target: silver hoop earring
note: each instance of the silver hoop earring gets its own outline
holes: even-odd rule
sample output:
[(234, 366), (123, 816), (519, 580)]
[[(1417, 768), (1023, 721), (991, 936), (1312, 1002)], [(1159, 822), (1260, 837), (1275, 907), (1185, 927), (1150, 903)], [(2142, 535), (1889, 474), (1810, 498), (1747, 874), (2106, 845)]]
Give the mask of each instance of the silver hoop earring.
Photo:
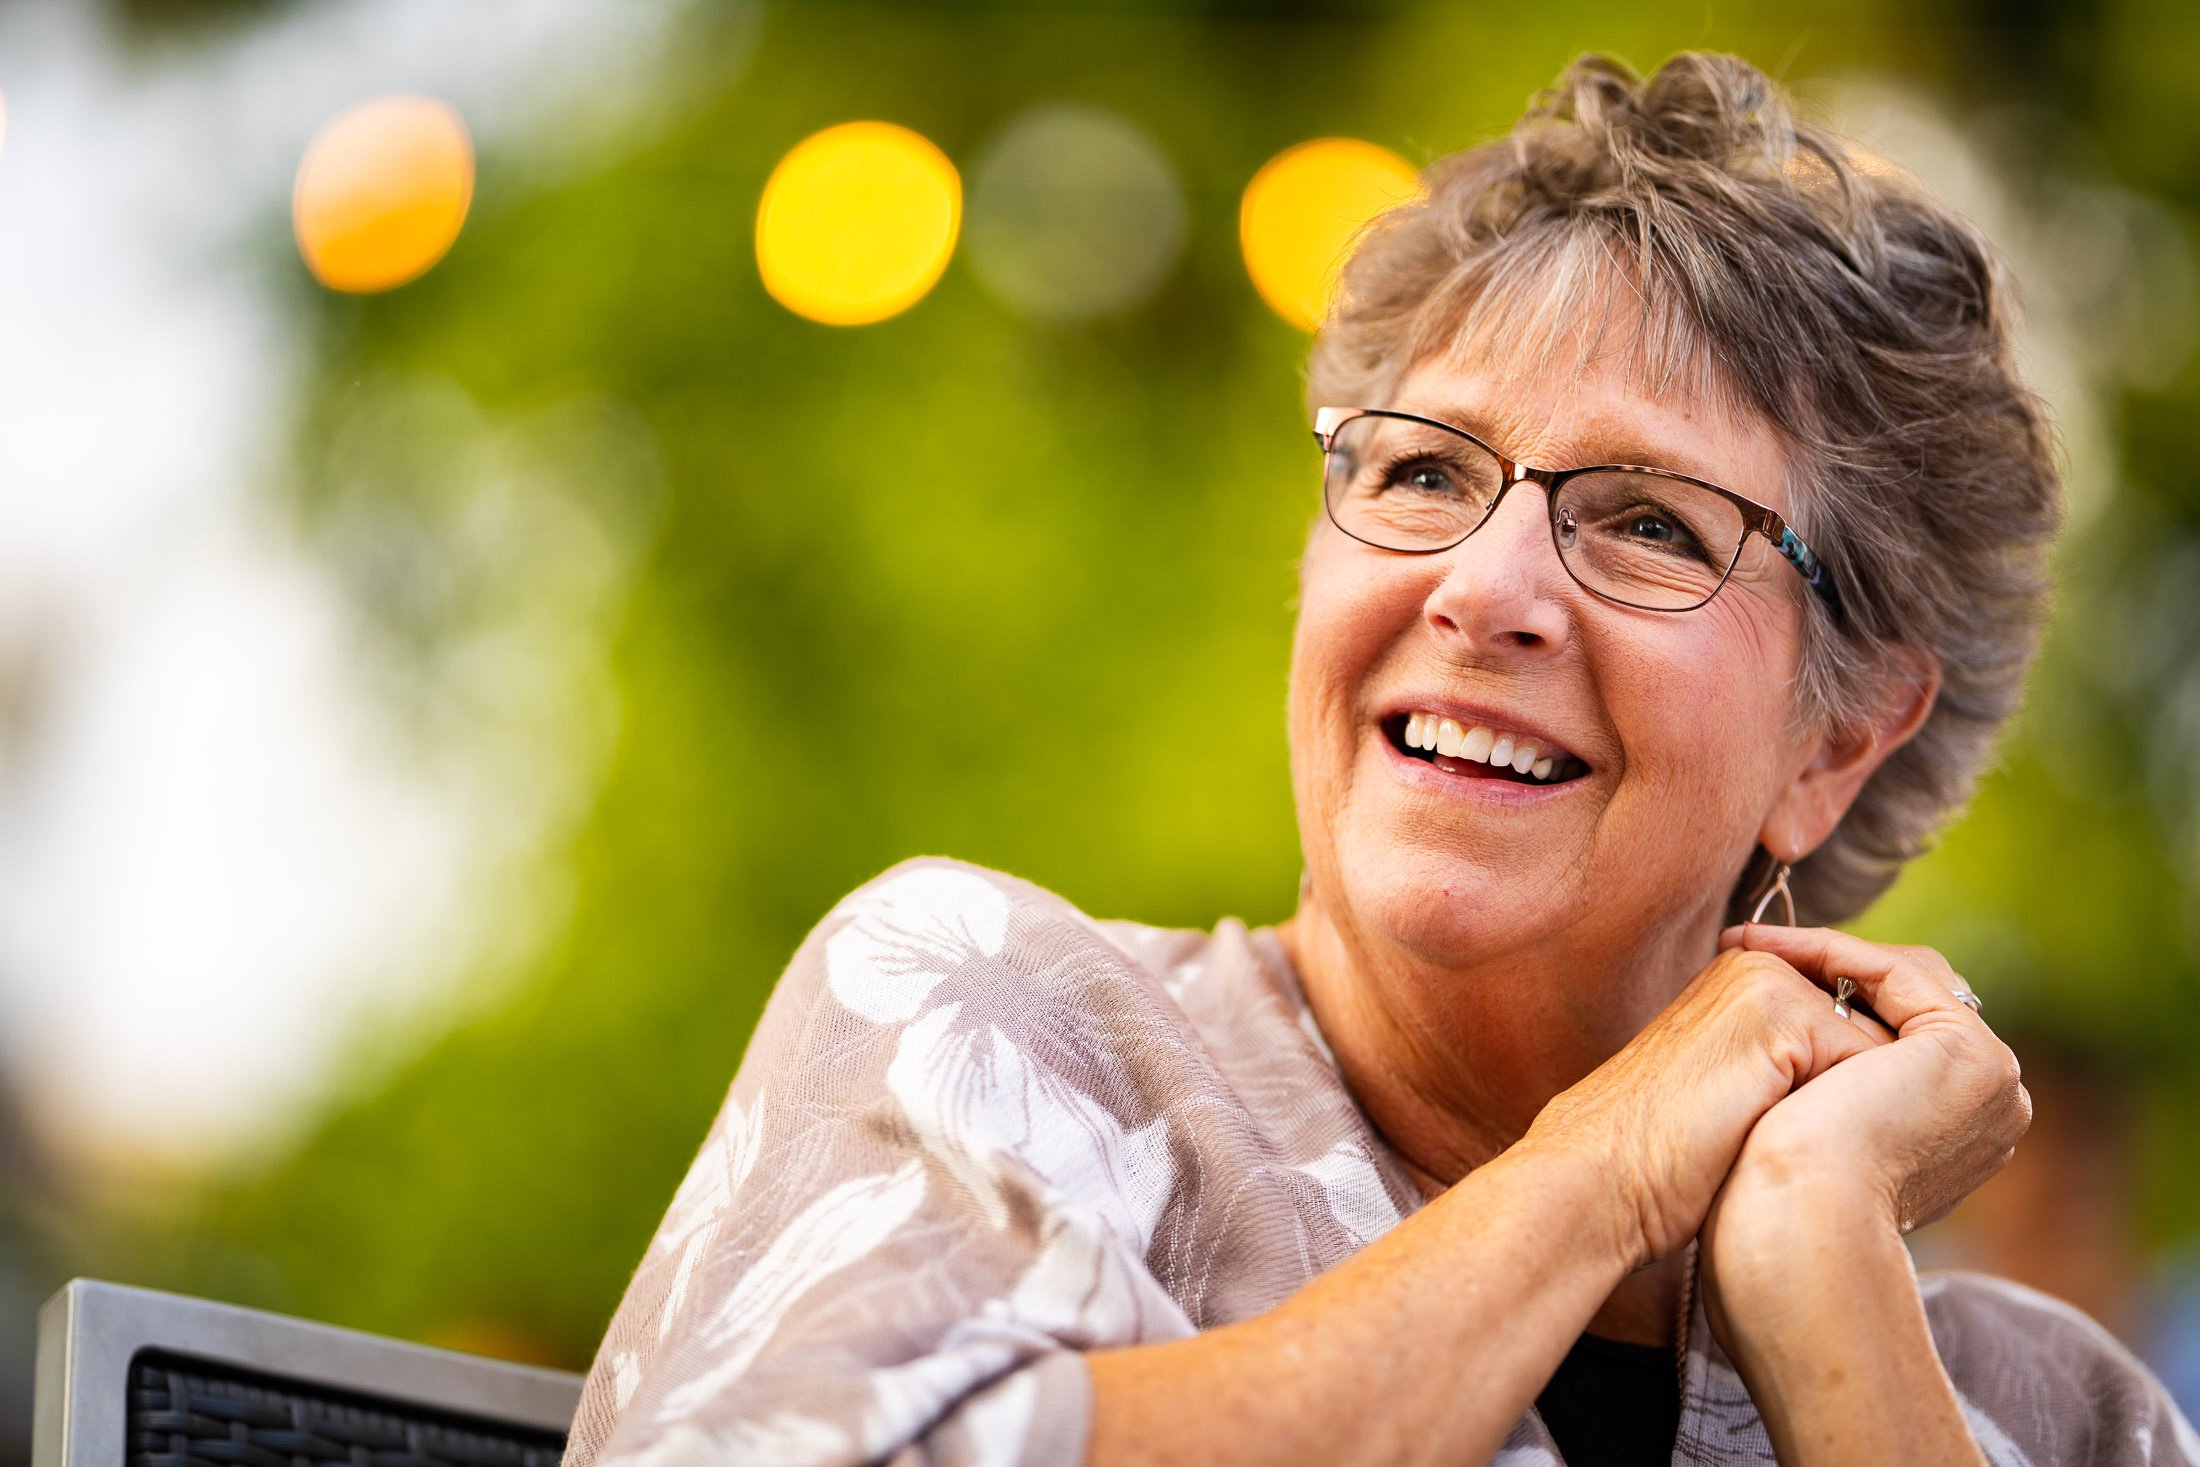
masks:
[[(1773, 882), (1760, 898), (1748, 920), (1752, 923), (1759, 922), (1775, 896), (1781, 899), (1786, 919), (1784, 925), (1795, 926), (1795, 911), (1788, 881), (1792, 868), (1787, 862), (1776, 864)], [(1849, 1002), (1860, 986), (1853, 979), (1845, 976), (1837, 979), (1834, 1000), (1834, 1013), (1845, 1020), (1853, 1015)]]
[(1748, 920), (1751, 924), (1759, 922), (1775, 896), (1781, 900), (1785, 916), (1784, 925), (1791, 927), (1796, 925), (1794, 904), (1788, 885), (1791, 867), (1788, 863), (1781, 862), (1776, 865), (1772, 883), (1758, 900)]

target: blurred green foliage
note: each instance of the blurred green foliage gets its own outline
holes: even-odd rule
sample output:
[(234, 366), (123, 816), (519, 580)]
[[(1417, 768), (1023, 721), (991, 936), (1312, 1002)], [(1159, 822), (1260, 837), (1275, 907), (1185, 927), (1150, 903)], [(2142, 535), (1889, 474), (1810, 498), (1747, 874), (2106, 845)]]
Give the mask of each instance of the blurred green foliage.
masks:
[[(612, 628), (617, 737), (577, 840), (552, 855), (572, 896), (546, 952), (414, 1053), (404, 1033), (371, 1044), (304, 1148), (173, 1218), (137, 1276), (395, 1334), (435, 1337), (494, 1322), (562, 1363), (583, 1364), (725, 1088), (762, 1001), (801, 934), (847, 889), (907, 854), (944, 851), (1031, 877), (1097, 913), (1186, 926), (1283, 917), (1300, 872), (1281, 721), (1296, 552), (1317, 504), (1297, 381), (1306, 342), (1258, 304), (1236, 253), (1237, 193), (1263, 160), (1303, 137), (1345, 132), (1422, 159), (1493, 134), (1580, 49), (1611, 49), (1645, 67), (1686, 45), (1736, 50), (1797, 80), (1865, 68), (1926, 89), (1956, 112), (2042, 99), (2130, 185), (2188, 210), (2200, 201), (2200, 112), (2173, 57), (2196, 55), (2193, 8), (2097, 5), (2082, 28), (1941, 3), (1745, 4), (1671, 4), (1177, 13), (1155, 6), (774, 6), (756, 34), (699, 14), (690, 65), (723, 79), (677, 126), (592, 176), (546, 188), (507, 182), (486, 156), (476, 214), (449, 259), (413, 287), (360, 301), (298, 290), (320, 345), (294, 476), (297, 519), (385, 627), (394, 668), (429, 668), (470, 616), (466, 568), (435, 570), (472, 487), (447, 440), (358, 430), (409, 384), (450, 383), (492, 424), (605, 401), (644, 425), (657, 465), (643, 490), (577, 483), (573, 500), (640, 561)], [(2191, 771), (2164, 742), (2164, 690), (2195, 685), (2192, 651), (2158, 626), (2180, 603), (2146, 598), (2200, 541), (2191, 447), (2200, 383), (2192, 373), (2114, 404), (2129, 487), (2068, 556), (2065, 613), (2025, 728), (1969, 818), (1864, 925), (1871, 933), (1939, 943), (1976, 979), (2003, 1026), (2146, 1078), (2156, 1095), (2150, 1222), (2159, 1241), (2200, 1227), (2193, 1182), (2161, 1152), (2191, 1120), (2196, 1003)], [(1081, 327), (1038, 327), (1012, 316), (958, 261), (929, 299), (884, 325), (844, 331), (799, 321), (762, 294), (749, 248), (755, 200), (772, 162), (813, 129), (858, 116), (907, 123), (963, 161), (1021, 108), (1061, 98), (1115, 108), (1160, 141), (1190, 190), (1190, 246), (1165, 290), (1123, 317)], [(2155, 645), (2143, 666), (2101, 651)]]

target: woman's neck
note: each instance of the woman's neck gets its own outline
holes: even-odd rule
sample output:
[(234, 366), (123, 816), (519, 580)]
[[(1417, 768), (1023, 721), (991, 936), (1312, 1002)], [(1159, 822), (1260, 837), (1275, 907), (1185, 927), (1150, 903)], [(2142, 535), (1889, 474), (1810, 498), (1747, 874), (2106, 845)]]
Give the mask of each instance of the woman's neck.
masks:
[(1565, 942), (1468, 968), (1434, 967), (1407, 953), (1358, 938), (1309, 889), (1296, 913), (1276, 931), (1297, 972), (1311, 1011), (1358, 1103), (1416, 1181), (1441, 1190), (1519, 1140), (1546, 1103), (1615, 1054), (1675, 996), (1713, 952), (1719, 914), (1711, 911), (1641, 936), (1628, 951)]
[[(1673, 998), (1707, 959), (1715, 941), (1719, 913), (1701, 914), (1684, 926), (1649, 935), (1631, 951), (1601, 958), (1565, 949), (1467, 970), (1429, 968), (1400, 955), (1386, 958), (1352, 942), (1309, 891), (1296, 914), (1276, 929), (1315, 1018), (1354, 1097), (1427, 1200), (1518, 1141), (1546, 1103), (1613, 1055)], [(1685, 1251), (1630, 1273), (1586, 1324), (1589, 1333), (1646, 1344), (1672, 1344), (1689, 1265)]]

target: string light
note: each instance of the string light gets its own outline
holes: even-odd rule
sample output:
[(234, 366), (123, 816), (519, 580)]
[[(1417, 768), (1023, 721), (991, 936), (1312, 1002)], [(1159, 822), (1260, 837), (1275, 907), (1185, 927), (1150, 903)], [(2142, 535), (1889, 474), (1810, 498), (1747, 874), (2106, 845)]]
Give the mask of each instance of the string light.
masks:
[(1314, 330), (1327, 309), (1338, 271), (1355, 236), (1372, 218), (1419, 193), (1415, 170), (1395, 154), (1370, 142), (1330, 137), (1294, 145), (1266, 163), (1246, 187), (1240, 209), (1241, 248), (1253, 283), (1269, 306), (1300, 329)]
[(962, 213), (961, 182), (953, 165), (933, 143), (909, 129), (876, 120), (841, 124), (806, 138), (781, 160), (766, 183), (758, 211), (756, 241), (758, 264), (765, 289), (791, 312), (834, 326), (883, 321), (917, 303), (939, 279), (955, 247)]
[(456, 240), (470, 207), (475, 175), (474, 150), (462, 120), (448, 104), (423, 96), (397, 95), (363, 101), (335, 116), (312, 141), (300, 163), (293, 195), (293, 225), (304, 262), (322, 285), (345, 292), (383, 292), (416, 279), (439, 261)]

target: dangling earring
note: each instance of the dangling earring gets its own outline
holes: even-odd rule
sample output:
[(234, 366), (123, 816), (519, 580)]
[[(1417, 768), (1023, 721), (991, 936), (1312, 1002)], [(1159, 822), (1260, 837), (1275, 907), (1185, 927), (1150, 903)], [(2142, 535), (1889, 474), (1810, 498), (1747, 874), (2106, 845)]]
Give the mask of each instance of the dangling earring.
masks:
[(1771, 883), (1758, 900), (1748, 920), (1752, 923), (1760, 922), (1766, 910), (1775, 896), (1780, 897), (1785, 914), (1785, 921), (1782, 925), (1793, 927), (1796, 923), (1792, 896), (1788, 886), (1791, 867), (1787, 862), (1776, 862)]
[[(1791, 865), (1779, 861), (1775, 866), (1772, 883), (1759, 899), (1749, 919), (1751, 923), (1759, 922), (1775, 895), (1781, 899), (1786, 919), (1784, 925), (1793, 927), (1796, 921), (1792, 895), (1788, 887)], [(1851, 977), (1843, 976), (1836, 981), (1834, 1011), (1837, 1016), (1847, 1020), (1853, 1014), (1849, 1002), (1860, 986)]]

